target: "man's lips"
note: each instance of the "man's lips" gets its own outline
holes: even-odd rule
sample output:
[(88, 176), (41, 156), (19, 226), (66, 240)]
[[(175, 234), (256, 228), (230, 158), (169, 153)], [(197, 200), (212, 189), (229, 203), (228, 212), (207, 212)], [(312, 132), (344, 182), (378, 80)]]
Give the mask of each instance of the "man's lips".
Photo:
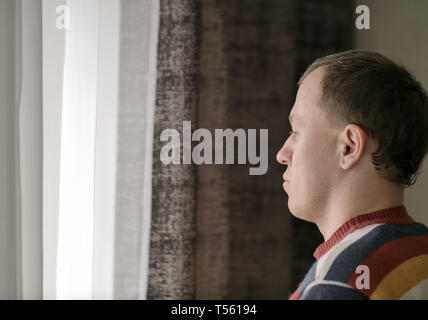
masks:
[(284, 172), (283, 177), (284, 182), (289, 182), (289, 181), (286, 177)]

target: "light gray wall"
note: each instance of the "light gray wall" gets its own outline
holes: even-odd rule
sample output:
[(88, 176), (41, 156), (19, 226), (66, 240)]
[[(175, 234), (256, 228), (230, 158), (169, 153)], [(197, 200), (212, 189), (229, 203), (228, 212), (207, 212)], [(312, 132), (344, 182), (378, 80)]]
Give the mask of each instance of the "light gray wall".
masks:
[(15, 179), (16, 147), (15, 141), (16, 137), (16, 114), (15, 71), (15, 3), (11, 0), (0, 0), (0, 116), (0, 299), (15, 299), (17, 295), (17, 274), (16, 251), (17, 245), (15, 235), (15, 215), (16, 209), (15, 205), (16, 189)]
[(42, 158), (41, 147), (41, 105), (42, 101), (41, 88), (42, 77), (41, 70), (41, 0), (25, 2), (18, 0), (0, 0), (0, 71), (0, 299), (41, 299), (42, 268), (41, 197), (41, 162)]
[(21, 292), (18, 298), (27, 299), (41, 299), (42, 295), (42, 31), (41, 0), (24, 1), (20, 1), (19, 23), (21, 27), (20, 46), (20, 76), (19, 135), (19, 153), (20, 209), (18, 213), (20, 218), (17, 228), (17, 235), (20, 239), (19, 243), (20, 247), (18, 251), (18, 262), (20, 266), (20, 272), (18, 276)]
[[(356, 48), (366, 49), (376, 51), (384, 54), (407, 67), (412, 74), (421, 82), (426, 90), (428, 90), (428, 21), (426, 17), (428, 10), (428, 1), (424, 0), (410, 0), (406, 1), (398, 0), (368, 0), (364, 1), (356, 1), (355, 7), (359, 4), (364, 4), (368, 6), (370, 10), (370, 30), (360, 30), (355, 29), (355, 44)], [(428, 224), (428, 171), (423, 168), (428, 168), (426, 158), (422, 169), (422, 173), (419, 177), (415, 185), (405, 191), (405, 204), (409, 213), (415, 220)]]

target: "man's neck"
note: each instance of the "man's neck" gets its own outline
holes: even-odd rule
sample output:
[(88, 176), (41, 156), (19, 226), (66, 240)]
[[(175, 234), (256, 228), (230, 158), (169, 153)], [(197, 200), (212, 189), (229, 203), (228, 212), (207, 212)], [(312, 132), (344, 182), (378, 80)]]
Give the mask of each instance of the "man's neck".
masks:
[[(340, 198), (336, 198), (336, 201), (324, 210), (324, 215), (319, 220), (315, 222), (323, 236), (325, 241), (329, 239), (334, 232), (350, 219), (359, 215), (379, 210), (401, 205), (404, 203), (404, 189), (401, 187), (391, 187), (389, 190), (381, 189), (373, 190), (363, 189), (359, 192), (350, 192), (350, 189), (342, 193)], [(379, 192), (381, 190), (384, 192)]]

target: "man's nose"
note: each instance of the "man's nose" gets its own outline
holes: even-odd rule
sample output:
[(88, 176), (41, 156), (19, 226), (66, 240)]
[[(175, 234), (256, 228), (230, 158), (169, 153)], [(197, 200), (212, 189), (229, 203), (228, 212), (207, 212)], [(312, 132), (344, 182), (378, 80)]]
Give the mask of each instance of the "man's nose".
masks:
[(287, 147), (287, 143), (286, 142), (278, 152), (276, 156), (277, 161), (281, 164), (288, 165), (289, 165), (291, 156), (290, 157), (290, 152)]

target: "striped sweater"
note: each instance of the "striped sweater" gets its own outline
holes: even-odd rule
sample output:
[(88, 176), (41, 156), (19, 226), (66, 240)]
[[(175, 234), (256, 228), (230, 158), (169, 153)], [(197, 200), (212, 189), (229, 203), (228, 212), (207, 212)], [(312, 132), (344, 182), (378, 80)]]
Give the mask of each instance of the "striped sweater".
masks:
[(408, 214), (404, 206), (397, 206), (357, 216), (347, 221), (325, 242), (318, 247), (314, 254), (316, 260), (295, 292), (290, 296), (290, 300), (323, 299), (428, 299), (428, 228), (422, 224), (414, 222)]

